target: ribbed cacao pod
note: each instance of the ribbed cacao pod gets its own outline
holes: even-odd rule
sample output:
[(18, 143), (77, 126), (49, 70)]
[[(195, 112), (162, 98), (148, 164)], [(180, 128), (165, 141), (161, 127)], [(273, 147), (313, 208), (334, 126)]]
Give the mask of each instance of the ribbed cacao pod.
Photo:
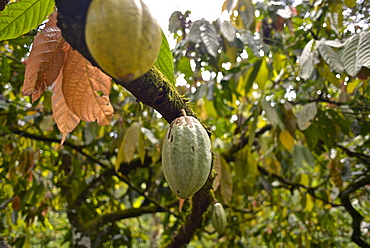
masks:
[(162, 33), (159, 25), (142, 0), (93, 0), (88, 8), (85, 31), (86, 41), (89, 50), (94, 59), (103, 70), (111, 76), (122, 81), (131, 81), (139, 77), (148, 72), (155, 62), (159, 53), (162, 40)]
[(174, 120), (170, 125), (163, 143), (162, 152), (162, 162), (164, 175), (167, 182), (172, 191), (179, 197), (183, 199), (189, 198), (199, 190), (205, 183), (211, 171), (212, 155), (210, 139), (206, 131), (199, 121), (196, 118), (186, 115), (184, 110), (182, 116)]
[(221, 234), (224, 230), (227, 224), (226, 212), (225, 211), (221, 203), (215, 203), (212, 207), (212, 220), (211, 218), (212, 224), (213, 226), (218, 233)]

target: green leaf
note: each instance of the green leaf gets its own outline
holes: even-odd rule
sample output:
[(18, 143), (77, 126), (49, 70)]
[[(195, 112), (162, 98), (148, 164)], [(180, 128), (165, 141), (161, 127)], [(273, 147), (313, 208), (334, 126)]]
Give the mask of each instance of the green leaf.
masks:
[(145, 148), (145, 144), (142, 131), (141, 125), (139, 125), (140, 128), (140, 132), (138, 132), (139, 138), (137, 145), (138, 154), (142, 165), (143, 164), (144, 164), (146, 152)]
[(0, 82), (7, 82), (9, 80), (10, 76), (10, 68), (11, 70), (8, 59), (5, 55), (6, 54), (2, 54), (2, 56), (0, 58), (0, 66), (1, 64), (0, 71)]
[(245, 45), (253, 52), (254, 56), (259, 57), (259, 48), (260, 44), (254, 38), (254, 34), (249, 30), (240, 30), (240, 39), (244, 45)]
[(266, 114), (267, 118), (272, 126), (276, 128), (277, 124), (283, 131), (285, 129), (284, 125), (278, 113), (275, 108), (270, 105), (265, 99), (262, 99), (261, 102), (262, 107)]
[(118, 171), (122, 162), (126, 162), (127, 163), (131, 162), (131, 161), (139, 143), (140, 143), (140, 139), (143, 139), (141, 131), (142, 124), (138, 122), (136, 122), (131, 125), (127, 130), (122, 140), (118, 151), (118, 155), (117, 160), (115, 166), (116, 171)]
[(355, 77), (359, 71), (360, 70), (356, 71), (356, 52), (358, 44), (359, 39), (359, 35), (355, 35), (351, 37), (345, 42), (345, 45), (341, 56), (341, 60), (343, 64), (346, 71), (350, 76)]
[(266, 56), (263, 59), (262, 57), (262, 62), (259, 71), (255, 80), (255, 82), (259, 87), (259, 89), (264, 90), (267, 80), (268, 82), (269, 76), (269, 70), (267, 66)]
[(318, 131), (315, 125), (311, 125), (306, 129), (304, 131), (305, 139), (309, 148), (312, 149), (314, 149), (318, 142), (319, 137)]
[(225, 37), (227, 41), (231, 43), (235, 41), (236, 35), (236, 30), (235, 28), (230, 21), (223, 21), (222, 23), (221, 21), (220, 28), (221, 34)]
[(198, 44), (202, 42), (201, 35), (200, 37), (201, 32), (200, 27), (203, 25), (204, 19), (200, 20), (198, 20), (193, 23), (190, 28), (189, 33), (187, 37), (188, 41), (189, 41), (195, 44)]
[(322, 42), (320, 42), (318, 46), (318, 49), (320, 54), (325, 61), (330, 67), (330, 69), (331, 69), (338, 73), (343, 73), (344, 69), (343, 65), (339, 57), (335, 51), (329, 46)]
[(317, 65), (318, 73), (330, 83), (337, 87), (338, 89), (340, 86), (340, 81), (332, 71), (328, 64), (324, 63), (324, 61), (322, 61)]
[(189, 79), (189, 78), (194, 76), (194, 73), (192, 69), (191, 68), (190, 63), (190, 59), (188, 57), (184, 56), (183, 56), (179, 59), (178, 59), (176, 64), (175, 64), (177, 72), (178, 71), (179, 71), (185, 75), (185, 79)]
[(370, 68), (370, 31), (364, 31), (359, 34), (354, 35), (347, 40), (344, 47), (341, 58), (342, 63), (343, 63), (347, 73), (352, 77), (356, 77), (362, 68), (363, 67)]
[(207, 21), (204, 21), (203, 25), (200, 28), (201, 32), (200, 35), (201, 39), (207, 50), (209, 54), (216, 58), (218, 54), (219, 46), (220, 48), (220, 43), (218, 39), (218, 33), (214, 26)]
[(175, 84), (174, 71), (174, 67), (172, 53), (170, 49), (169, 44), (164, 33), (162, 32), (162, 42), (160, 52), (156, 61), (155, 65), (162, 73), (167, 79), (171, 81), (172, 84)]
[(308, 128), (311, 124), (311, 120), (313, 120), (317, 113), (317, 107), (315, 102), (311, 102), (304, 105), (301, 111), (298, 113), (297, 118), (297, 123), (300, 130), (304, 130)]
[(314, 124), (318, 126), (317, 127), (319, 133), (319, 137), (325, 144), (328, 148), (331, 148), (335, 141), (337, 136), (336, 132), (335, 123), (330, 119), (326, 116), (325, 112), (321, 111), (319, 111), (317, 117), (318, 121)]
[(236, 154), (235, 166), (236, 178), (237, 178), (246, 186), (244, 190), (248, 195), (250, 191), (254, 186), (255, 186), (257, 178), (258, 172), (257, 162), (256, 161), (248, 146), (246, 146)]
[(21, 0), (23, 1), (14, 2), (9, 4), (5, 7), (4, 11), (0, 12), (0, 40), (11, 39), (18, 37), (28, 32), (33, 29), (37, 28), (47, 17), (54, 9), (54, 0)]
[(174, 11), (171, 15), (169, 19), (169, 26), (168, 30), (172, 33), (175, 33), (182, 28), (181, 25), (182, 22), (180, 18), (182, 14), (181, 13), (180, 11)]
[(364, 31), (359, 34), (359, 41), (356, 53), (357, 58), (355, 67), (355, 71), (360, 71), (362, 67), (370, 68), (370, 31)]
[(307, 147), (303, 146), (301, 148), (302, 150), (304, 161), (306, 161), (307, 164), (313, 168), (315, 165), (315, 160), (311, 152)]
[(350, 126), (351, 124), (349, 120), (344, 118), (341, 114), (333, 110), (330, 109), (326, 111), (331, 117), (332, 120), (335, 124), (339, 126), (340, 130), (343, 134), (349, 135), (350, 133)]
[(239, 0), (239, 5), (238, 12), (241, 19), (245, 28), (245, 29), (249, 30), (251, 29), (251, 25), (255, 22), (255, 8), (253, 2), (250, 0)]
[(293, 150), (293, 164), (295, 167), (300, 168), (304, 165), (303, 162), (307, 162), (305, 163), (314, 168), (315, 164), (315, 160), (311, 153), (311, 152), (307, 147), (299, 145), (294, 145)]
[(356, 0), (344, 0), (345, 5), (350, 8), (354, 8), (356, 5)]
[(315, 50), (315, 40), (310, 40), (306, 45), (302, 52), (301, 56), (299, 57), (300, 69), (299, 75), (301, 78), (306, 80), (310, 78), (315, 69), (315, 65), (319, 63), (317, 50)]
[(240, 77), (238, 90), (242, 90), (244, 87), (245, 91), (245, 94), (249, 94), (248, 93), (256, 79), (257, 76), (262, 63), (262, 59), (258, 59), (254, 64), (254, 65), (247, 70), (245, 74)]
[(250, 133), (248, 141), (248, 147), (252, 147), (254, 140), (255, 136), (255, 132), (257, 128), (257, 124), (259, 115), (261, 111), (261, 105), (259, 102), (259, 104), (255, 106), (255, 108), (253, 112), (253, 121), (250, 127)]
[(220, 156), (221, 164), (221, 174), (222, 176), (220, 182), (220, 193), (222, 200), (225, 204), (230, 204), (232, 197), (233, 190), (232, 189), (233, 183), (231, 175), (229, 169), (229, 165), (226, 161), (222, 156)]

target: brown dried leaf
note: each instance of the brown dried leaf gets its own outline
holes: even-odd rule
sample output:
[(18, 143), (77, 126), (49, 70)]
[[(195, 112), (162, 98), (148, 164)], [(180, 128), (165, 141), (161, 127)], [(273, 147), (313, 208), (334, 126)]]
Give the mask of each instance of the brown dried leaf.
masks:
[(63, 70), (63, 77), (62, 90), (67, 106), (82, 120), (90, 122), (97, 121), (99, 125), (109, 125), (110, 121), (113, 116), (113, 108), (110, 102), (109, 97), (111, 86), (111, 78), (102, 72), (102, 71), (95, 67), (79, 53), (71, 48), (67, 52), (65, 63)]
[(53, 117), (59, 129), (62, 134), (62, 139), (61, 144), (63, 144), (68, 133), (74, 130), (75, 127), (79, 124), (80, 120), (69, 108), (66, 104), (62, 90), (62, 81), (63, 75), (61, 72), (60, 75), (56, 80), (53, 86), (52, 107)]
[(222, 175), (219, 188), (220, 190), (220, 194), (222, 199), (225, 204), (230, 204), (232, 198), (233, 190), (233, 183), (229, 169), (229, 166), (226, 160), (221, 156), (220, 155), (221, 167), (221, 175)]
[(57, 14), (55, 13), (49, 16), (49, 20), (46, 24), (45, 28), (39, 33), (35, 37), (27, 63), (22, 93), (25, 95), (32, 95), (32, 101), (36, 101), (41, 95), (47, 86), (51, 86), (58, 76), (63, 66), (66, 53), (65, 49), (63, 47), (67, 44), (62, 37), (61, 30), (56, 25), (57, 20), (56, 19)]
[(19, 210), (21, 207), (21, 200), (19, 196), (20, 195), (15, 195), (13, 199), (12, 200), (12, 208), (15, 210)]

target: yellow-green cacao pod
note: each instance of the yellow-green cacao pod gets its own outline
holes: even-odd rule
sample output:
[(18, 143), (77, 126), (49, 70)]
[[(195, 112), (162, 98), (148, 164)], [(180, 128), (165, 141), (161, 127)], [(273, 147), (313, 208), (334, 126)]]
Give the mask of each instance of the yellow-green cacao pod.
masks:
[(190, 116), (181, 116), (173, 121), (170, 125), (164, 140), (162, 150), (162, 163), (164, 175), (167, 182), (172, 191), (179, 197), (183, 199), (187, 199), (197, 192), (205, 183), (211, 171), (212, 155), (210, 139), (206, 131), (199, 121), (195, 118)]
[(112, 77), (122, 81), (131, 81), (139, 77), (148, 72), (155, 62), (159, 53), (162, 40), (162, 33), (159, 25), (142, 0), (93, 0), (88, 9), (85, 30), (86, 42), (89, 50), (93, 57), (101, 68)]
[(218, 233), (221, 234), (224, 230), (227, 224), (226, 212), (225, 211), (221, 203), (215, 203), (212, 207), (212, 220), (211, 218), (212, 224), (213, 226)]

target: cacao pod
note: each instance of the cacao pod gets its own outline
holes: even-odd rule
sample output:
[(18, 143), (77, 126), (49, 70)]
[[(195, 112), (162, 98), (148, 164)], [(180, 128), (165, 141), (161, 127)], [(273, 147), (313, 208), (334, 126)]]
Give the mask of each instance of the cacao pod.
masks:
[(212, 208), (212, 220), (211, 218), (212, 224), (213, 226), (218, 233), (221, 234), (224, 230), (227, 224), (227, 220), (225, 211), (221, 203), (215, 203)]
[(159, 25), (142, 0), (93, 0), (88, 9), (85, 30), (85, 34), (87, 46), (91, 54), (100, 67), (109, 75), (119, 80), (128, 82), (137, 78), (148, 72), (155, 62), (159, 54), (162, 40), (162, 33)]
[(167, 182), (172, 191), (179, 197), (185, 199), (190, 197), (198, 191), (205, 183), (211, 171), (212, 155), (210, 139), (206, 131), (199, 121), (195, 117), (187, 116), (183, 110), (183, 116), (176, 119), (171, 123), (163, 143), (162, 152), (162, 162), (164, 175)]

